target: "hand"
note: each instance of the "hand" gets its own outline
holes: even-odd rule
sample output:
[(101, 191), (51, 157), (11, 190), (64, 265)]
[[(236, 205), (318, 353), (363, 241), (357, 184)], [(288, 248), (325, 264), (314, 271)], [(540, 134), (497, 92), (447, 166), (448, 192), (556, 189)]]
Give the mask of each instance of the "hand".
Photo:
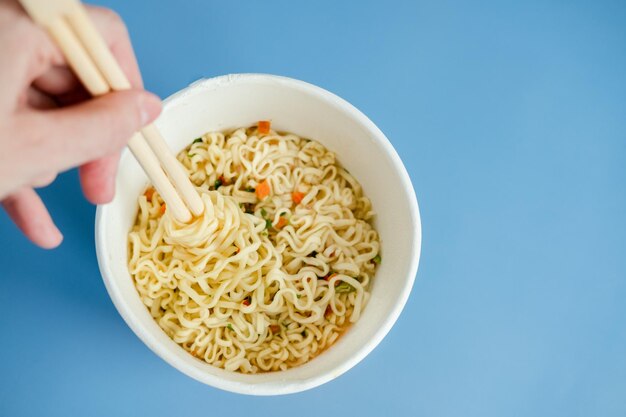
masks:
[(92, 100), (68, 67), (60, 51), (41, 28), (35, 26), (16, 1), (0, 1), (0, 55), (4, 58), (0, 64), (0, 183), (0, 201), (11, 218), (27, 237), (43, 248), (54, 248), (62, 242), (62, 235), (53, 222), (45, 206), (33, 188), (49, 185), (59, 172), (78, 166), (83, 191), (87, 199), (96, 205), (109, 202), (114, 194), (114, 179), (117, 168), (119, 153), (133, 133), (157, 117), (161, 107), (159, 98), (142, 90), (141, 78), (132, 48), (124, 24), (116, 14), (108, 9), (89, 7), (89, 13), (131, 82), (134, 90), (112, 93)]

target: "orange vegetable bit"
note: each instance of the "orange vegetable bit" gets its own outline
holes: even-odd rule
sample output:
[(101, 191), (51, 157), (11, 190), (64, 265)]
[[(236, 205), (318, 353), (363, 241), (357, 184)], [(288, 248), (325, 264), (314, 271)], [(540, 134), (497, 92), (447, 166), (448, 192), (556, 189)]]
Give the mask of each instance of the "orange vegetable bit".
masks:
[(296, 204), (300, 204), (303, 199), (305, 195), (304, 193), (296, 191), (295, 190), (292, 194), (292, 201)]
[(266, 135), (270, 133), (271, 122), (269, 121), (259, 121), (258, 124), (258, 133), (264, 135)]
[(270, 192), (270, 186), (267, 180), (264, 180), (264, 181), (258, 184), (255, 190), (256, 195), (259, 200), (262, 200), (269, 196)]
[(251, 302), (248, 298), (247, 298), (243, 300), (242, 304), (246, 306), (250, 306)]
[(154, 194), (155, 193), (155, 189), (151, 187), (147, 189), (144, 194), (147, 200), (147, 201), (151, 202)]
[(269, 326), (270, 331), (275, 334), (280, 332), (280, 326), (275, 324)]
[(283, 216), (280, 216), (278, 222), (273, 226), (277, 229), (280, 229), (287, 225), (288, 223), (287, 219)]
[(326, 307), (324, 316), (327, 318), (329, 318), (333, 313), (333, 311), (331, 306), (330, 304)]
[[(334, 277), (338, 275), (337, 273), (330, 273), (322, 279), (329, 281)], [(336, 287), (342, 282), (341, 280), (337, 280), (334, 282), (334, 286)]]
[(165, 213), (166, 209), (166, 205), (167, 204), (163, 203), (160, 208), (160, 214), (163, 215)]
[[(331, 281), (329, 280), (338, 274), (336, 273), (330, 273), (322, 279), (328, 281)], [(338, 285), (339, 280), (338, 279), (335, 283), (335, 286)]]

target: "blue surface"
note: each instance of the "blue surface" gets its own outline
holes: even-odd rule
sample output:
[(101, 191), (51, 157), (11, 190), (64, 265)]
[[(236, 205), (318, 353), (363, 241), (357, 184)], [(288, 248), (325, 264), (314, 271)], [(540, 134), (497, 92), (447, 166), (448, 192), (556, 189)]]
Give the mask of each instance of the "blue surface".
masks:
[(0, 256), (3, 266), (0, 295), (0, 416), (284, 416), (377, 415), (432, 416), (626, 416), (626, 76), (626, 1), (341, 2), (241, 1), (128, 2), (108, 1), (128, 21), (147, 87), (164, 97), (200, 77), (237, 72), (268, 72), (303, 79), (333, 91), (362, 109), (388, 136), (407, 165), (420, 202), (424, 235), (422, 261), (412, 296), (397, 325), (379, 347), (357, 367), (335, 381), (305, 393), (273, 398), (246, 397), (216, 390), (189, 379), (160, 360), (139, 341), (118, 316), (101, 281), (93, 248), (93, 208), (83, 201), (74, 171), (41, 192), (66, 237), (61, 248), (49, 253), (31, 246), (0, 214)]

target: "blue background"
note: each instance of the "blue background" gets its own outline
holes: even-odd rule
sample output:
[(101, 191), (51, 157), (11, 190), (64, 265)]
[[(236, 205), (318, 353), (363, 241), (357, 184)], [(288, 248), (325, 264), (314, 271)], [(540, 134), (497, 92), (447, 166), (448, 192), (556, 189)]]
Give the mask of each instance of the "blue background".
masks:
[(93, 242), (94, 208), (82, 199), (75, 171), (65, 174), (41, 193), (66, 237), (61, 248), (48, 252), (34, 247), (0, 214), (0, 256), (3, 266), (0, 295), (0, 416), (202, 416), (207, 415), (268, 416), (386, 415), (468, 416), (626, 416), (626, 76), (626, 1), (396, 1), (374, 2), (214, 1), (105, 1), (127, 20), (147, 87), (164, 97), (200, 77), (239, 72), (267, 72), (303, 79), (333, 91), (362, 109), (389, 137), (407, 166), (420, 201), (424, 237), (421, 263), (413, 293), (396, 327), (372, 354), (347, 374), (313, 391), (283, 397), (261, 398), (234, 395), (205, 386), (179, 373), (150, 352), (126, 326), (111, 303), (98, 273)]

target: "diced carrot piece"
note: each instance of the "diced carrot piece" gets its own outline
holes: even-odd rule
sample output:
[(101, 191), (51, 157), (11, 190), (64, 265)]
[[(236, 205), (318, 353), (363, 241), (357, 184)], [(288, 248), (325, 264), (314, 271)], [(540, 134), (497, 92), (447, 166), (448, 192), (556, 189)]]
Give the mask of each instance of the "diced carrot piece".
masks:
[(269, 184), (267, 180), (264, 180), (264, 181), (258, 184), (255, 190), (256, 195), (259, 200), (262, 200), (269, 196), (270, 192), (270, 188)]
[(249, 306), (250, 304), (250, 300), (248, 300), (247, 298), (243, 300), (242, 304), (246, 306)]
[(166, 205), (167, 204), (163, 203), (160, 208), (160, 214), (163, 215), (165, 213), (166, 209)]
[(296, 204), (300, 204), (303, 199), (305, 195), (304, 193), (296, 191), (295, 190), (292, 194), (292, 201)]
[(270, 121), (259, 121), (258, 124), (258, 133), (261, 134), (266, 134), (270, 133), (270, 128), (271, 124)]
[(155, 191), (155, 189), (151, 187), (147, 189), (144, 194), (147, 200), (147, 201), (151, 202)]
[[(333, 273), (329, 274), (323, 278), (324, 280), (329, 281), (338, 274), (336, 273)], [(334, 285), (335, 287), (339, 285), (342, 281), (340, 280), (336, 280), (334, 283)]]
[(280, 215), (279, 220), (274, 226), (276, 229), (280, 229), (288, 224), (288, 223), (287, 219), (283, 216), (281, 216)]
[(271, 332), (275, 334), (280, 332), (280, 326), (275, 324), (269, 326)]
[[(329, 274), (323, 278), (325, 279), (323, 280), (329, 281), (331, 281), (329, 280), (338, 274), (335, 273), (331, 273)], [(336, 283), (335, 285), (337, 285)]]
[(331, 305), (327, 305), (324, 316), (327, 318), (334, 313), (333, 312)]

